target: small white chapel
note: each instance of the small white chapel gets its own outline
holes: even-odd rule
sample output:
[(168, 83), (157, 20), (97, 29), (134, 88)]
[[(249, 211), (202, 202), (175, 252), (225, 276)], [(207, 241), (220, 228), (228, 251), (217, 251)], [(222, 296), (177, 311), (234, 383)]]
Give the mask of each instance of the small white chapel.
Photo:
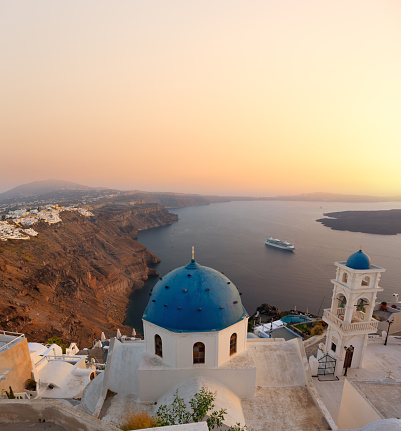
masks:
[(126, 410), (139, 409), (154, 414), (160, 405), (171, 403), (177, 390), (181, 397), (188, 400), (203, 387), (216, 393), (215, 409), (225, 408), (226, 412), (224, 425), (225, 429), (238, 423), (251, 426), (253, 430), (266, 430), (274, 423), (274, 429), (326, 430), (331, 419), (314, 398), (314, 394), (310, 387), (311, 380), (304, 348), (300, 339), (285, 341), (281, 339), (247, 338), (248, 315), (242, 304), (238, 289), (225, 275), (214, 269), (200, 265), (193, 257), (189, 263), (166, 274), (155, 285), (143, 316), (144, 340), (126, 341), (112, 339), (105, 371), (88, 385), (83, 394), (81, 408), (88, 413), (107, 421), (114, 421), (122, 418)]
[[(153, 416), (161, 405), (171, 405), (176, 393), (187, 402), (203, 387), (215, 393), (214, 410), (226, 409), (223, 430), (239, 424), (248, 426), (254, 431), (321, 430), (338, 429), (337, 418), (345, 424), (353, 424), (340, 429), (360, 428), (367, 425), (366, 430), (399, 429), (401, 424), (388, 409), (379, 415), (362, 397), (357, 395), (353, 388), (363, 383), (356, 381), (350, 386), (342, 375), (337, 387), (335, 382), (318, 382), (312, 378), (313, 369), (324, 365), (326, 371), (334, 376), (341, 375), (345, 365), (351, 369), (361, 367), (369, 335), (377, 331), (378, 321), (372, 317), (377, 293), (382, 290), (378, 284), (384, 269), (371, 264), (369, 257), (360, 250), (343, 262), (337, 262), (331, 308), (324, 310), (323, 319), (328, 325), (326, 341), (317, 358), (311, 356), (309, 363), (300, 337), (287, 341), (283, 339), (248, 337), (248, 315), (242, 304), (240, 294), (232, 281), (219, 271), (199, 264), (193, 256), (189, 263), (166, 274), (154, 286), (143, 316), (144, 340), (111, 339), (105, 371), (89, 383), (82, 396), (80, 409), (106, 422), (120, 424), (129, 411), (145, 411)], [(337, 410), (332, 408), (332, 397), (344, 383), (350, 397), (342, 399), (340, 390)], [(397, 390), (398, 381), (391, 381), (391, 390)], [(365, 413), (358, 416), (358, 410), (363, 403)], [(387, 380), (380, 380), (378, 384), (383, 389)], [(317, 391), (314, 382), (319, 384), (323, 394)], [(358, 407), (348, 408), (358, 400)], [(322, 397), (325, 393), (328, 398), (325, 402)]]

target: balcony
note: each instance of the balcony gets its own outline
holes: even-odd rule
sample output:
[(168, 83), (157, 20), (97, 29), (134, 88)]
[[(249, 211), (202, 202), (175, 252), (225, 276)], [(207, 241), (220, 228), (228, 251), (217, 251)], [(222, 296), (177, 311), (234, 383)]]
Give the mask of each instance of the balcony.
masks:
[(0, 330), (0, 354), (9, 349), (24, 339), (25, 339), (25, 335), (21, 333), (7, 332), (9, 331)]
[[(323, 315), (323, 320), (327, 323), (333, 324), (345, 334), (353, 335), (374, 333), (377, 332), (379, 321), (373, 319), (373, 317), (371, 321), (354, 321), (351, 323), (346, 323), (340, 318), (331, 313), (330, 309), (325, 309)], [(355, 314), (357, 318), (363, 318), (364, 313), (359, 311)]]

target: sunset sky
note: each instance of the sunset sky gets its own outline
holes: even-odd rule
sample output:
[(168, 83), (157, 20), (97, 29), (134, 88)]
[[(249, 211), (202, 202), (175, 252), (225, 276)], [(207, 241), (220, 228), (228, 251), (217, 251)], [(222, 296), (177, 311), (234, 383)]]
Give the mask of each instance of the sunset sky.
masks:
[(143, 190), (264, 196), (322, 191), (328, 192), (376, 195), (401, 195), (401, 0), (93, 0), (0, 0), (0, 192), (29, 181), (53, 178), (73, 181), (89, 185)]

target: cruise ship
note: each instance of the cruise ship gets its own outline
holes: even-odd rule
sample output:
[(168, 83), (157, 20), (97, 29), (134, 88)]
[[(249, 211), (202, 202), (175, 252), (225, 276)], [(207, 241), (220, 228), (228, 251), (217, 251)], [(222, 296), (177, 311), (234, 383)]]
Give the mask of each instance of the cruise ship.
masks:
[(278, 239), (274, 239), (273, 237), (269, 237), (265, 242), (266, 245), (282, 249), (292, 251), (295, 249), (294, 245), (286, 241), (282, 241)]

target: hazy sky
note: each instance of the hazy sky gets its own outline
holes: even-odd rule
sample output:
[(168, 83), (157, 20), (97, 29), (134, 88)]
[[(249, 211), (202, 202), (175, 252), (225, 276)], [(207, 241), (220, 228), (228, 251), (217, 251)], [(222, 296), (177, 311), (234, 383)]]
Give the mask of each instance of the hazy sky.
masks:
[(343, 193), (401, 195), (401, 0), (112, 0), (0, 0), (0, 192), (28, 181), (54, 178), (117, 188), (223, 194), (267, 195), (321, 191)]

